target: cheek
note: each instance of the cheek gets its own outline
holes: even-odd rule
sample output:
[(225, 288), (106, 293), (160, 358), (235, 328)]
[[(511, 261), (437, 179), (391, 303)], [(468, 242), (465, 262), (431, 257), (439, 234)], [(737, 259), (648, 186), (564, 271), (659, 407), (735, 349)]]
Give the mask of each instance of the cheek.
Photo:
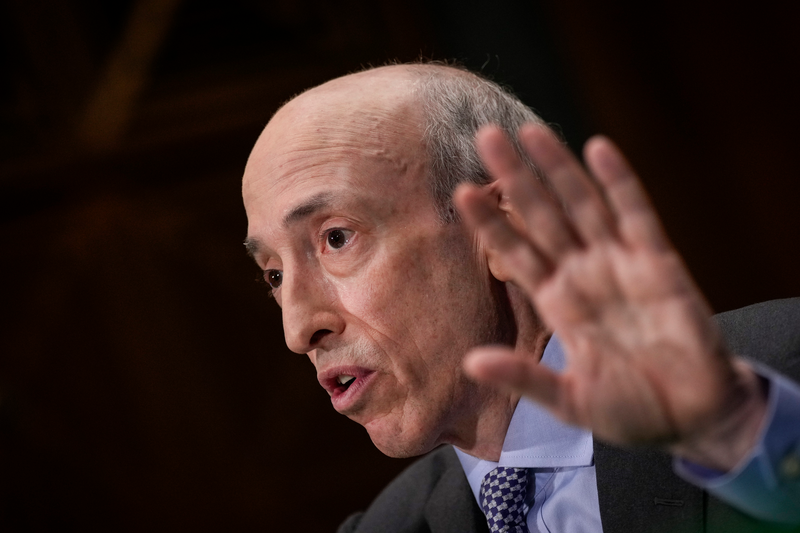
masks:
[(429, 368), (430, 351), (435, 349), (430, 340), (436, 336), (437, 320), (431, 303), (439, 298), (432, 294), (437, 290), (424, 262), (384, 261), (372, 261), (370, 269), (339, 284), (341, 303), (348, 317), (347, 321), (356, 336), (368, 339), (381, 360), (375, 363), (391, 372), (403, 388), (417, 388)]
[[(380, 252), (360, 271), (338, 283), (340, 301), (349, 313), (374, 326), (385, 325), (380, 329), (402, 329), (405, 322), (428, 312), (428, 302), (425, 295), (436, 288), (431, 273), (430, 260), (417, 253), (409, 252), (409, 247), (397, 247), (404, 251), (393, 253)], [(394, 323), (399, 327), (393, 328)]]

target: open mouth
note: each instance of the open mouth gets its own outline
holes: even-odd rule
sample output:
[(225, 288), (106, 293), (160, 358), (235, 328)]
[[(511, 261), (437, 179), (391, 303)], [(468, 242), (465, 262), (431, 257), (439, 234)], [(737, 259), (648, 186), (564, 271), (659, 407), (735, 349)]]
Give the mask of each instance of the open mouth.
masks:
[(363, 406), (372, 382), (376, 379), (377, 373), (373, 370), (352, 365), (353, 366), (341, 366), (337, 368), (331, 368), (319, 376), (320, 382), (329, 394), (335, 410), (343, 414), (348, 413)]
[(355, 376), (344, 374), (340, 374), (336, 379), (337, 384), (338, 382), (337, 392), (343, 392), (347, 390), (356, 380)]
[(342, 365), (325, 370), (318, 375), (319, 382), (331, 397), (335, 409), (340, 412), (347, 409), (362, 396), (368, 386), (376, 376), (376, 372), (371, 369), (354, 365)]

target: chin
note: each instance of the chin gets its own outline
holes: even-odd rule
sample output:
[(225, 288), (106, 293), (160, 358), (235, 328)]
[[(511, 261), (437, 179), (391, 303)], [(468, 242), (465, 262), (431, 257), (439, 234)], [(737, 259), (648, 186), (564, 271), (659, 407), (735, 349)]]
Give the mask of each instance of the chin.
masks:
[(406, 458), (418, 456), (425, 454), (434, 449), (439, 443), (436, 439), (431, 436), (430, 432), (425, 432), (418, 428), (414, 430), (400, 429), (393, 431), (387, 431), (386, 428), (374, 425), (368, 425), (366, 428), (374, 445), (384, 454), (390, 457), (397, 458)]

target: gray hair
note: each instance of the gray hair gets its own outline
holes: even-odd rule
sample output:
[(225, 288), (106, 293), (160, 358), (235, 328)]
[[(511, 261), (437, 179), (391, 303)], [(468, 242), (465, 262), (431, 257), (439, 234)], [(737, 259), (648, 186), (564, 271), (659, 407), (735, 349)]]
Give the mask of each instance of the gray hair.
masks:
[(423, 139), (428, 151), (428, 171), (432, 195), (439, 215), (444, 223), (457, 220), (458, 216), (452, 202), (452, 196), (457, 186), (463, 182), (484, 185), (492, 181), (479, 157), (474, 144), (475, 133), (483, 125), (494, 124), (500, 127), (512, 141), (518, 153), (537, 175), (539, 174), (519, 145), (516, 134), (524, 123), (544, 124), (543, 120), (515, 96), (496, 83), (459, 67), (435, 64), (419, 64), (412, 69), (419, 75), (416, 85), (416, 92), (423, 107), (425, 118)]

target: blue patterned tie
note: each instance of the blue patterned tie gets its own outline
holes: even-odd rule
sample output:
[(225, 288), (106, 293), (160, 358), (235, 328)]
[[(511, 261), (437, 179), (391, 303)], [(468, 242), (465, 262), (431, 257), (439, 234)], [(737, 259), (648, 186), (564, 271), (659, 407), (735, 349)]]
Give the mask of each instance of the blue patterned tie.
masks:
[(526, 468), (498, 467), (487, 474), (482, 481), (480, 492), (482, 509), (487, 518), (491, 533), (529, 533), (526, 516), (528, 509), (525, 504), (527, 480)]

